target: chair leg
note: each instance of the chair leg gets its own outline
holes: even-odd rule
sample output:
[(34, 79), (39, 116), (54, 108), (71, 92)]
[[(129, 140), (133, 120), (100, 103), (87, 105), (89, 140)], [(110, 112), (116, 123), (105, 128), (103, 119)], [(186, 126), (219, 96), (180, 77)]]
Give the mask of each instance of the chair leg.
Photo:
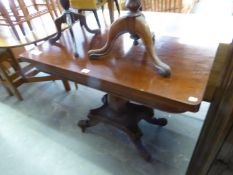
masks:
[(62, 80), (62, 82), (64, 86), (64, 87), (67, 92), (71, 90), (69, 83), (67, 80)]
[(118, 0), (114, 0), (119, 16), (120, 14), (120, 9), (119, 5)]
[(97, 14), (97, 10), (92, 10), (92, 12), (93, 12), (96, 19), (97, 23), (100, 29), (101, 27), (100, 22)]
[(3, 86), (9, 95), (9, 96), (13, 96), (13, 94), (10, 90), (5, 84), (5, 82), (1, 76), (0, 77), (0, 82)]
[(26, 5), (24, 1), (22, 0), (18, 0), (19, 5), (21, 8), (24, 15), (26, 19), (26, 23), (27, 23), (31, 31), (32, 30), (33, 30), (32, 24), (31, 24), (29, 19), (28, 18), (30, 15), (28, 9), (27, 10)]
[(61, 15), (63, 11), (63, 9), (60, 3), (59, 4), (59, 0), (54, 0), (56, 5), (56, 7), (58, 10)]
[(31, 0), (34, 7), (37, 11), (39, 10), (35, 0)]
[(50, 1), (51, 5), (50, 3), (51, 7), (51, 8), (55, 15), (55, 17), (58, 17), (58, 15), (56, 7), (54, 0), (52, 0)]
[(84, 11), (80, 9), (78, 9), (78, 13), (82, 15), (84, 15)]
[(20, 66), (13, 53), (11, 49), (7, 49), (7, 53), (9, 57), (8, 61), (9, 61), (13, 68), (18, 74), (24, 78), (25, 78), (25, 77)]
[[(50, 17), (51, 16), (54, 21), (55, 19), (55, 17), (54, 17), (52, 8), (50, 3), (49, 0), (45, 0), (45, 3), (49, 13), (50, 13)], [(54, 11), (55, 13), (55, 10)]]
[(20, 40), (20, 38), (16, 29), (12, 21), (8, 15), (8, 13), (6, 9), (5, 9), (3, 4), (1, 0), (0, 3), (0, 11), (1, 15), (5, 17), (6, 18), (6, 22), (9, 23), (10, 27), (12, 28), (13, 32), (18, 40)]
[(8, 86), (8, 87), (10, 90), (13, 95), (14, 93), (14, 96), (16, 96), (18, 100), (22, 101), (23, 99), (20, 93), (14, 85), (14, 84), (11, 80), (10, 78), (5, 71), (1, 64), (0, 65), (0, 72), (2, 77), (6, 82)]
[[(12, 0), (8, 0), (10, 7), (11, 10), (17, 22), (20, 21), (21, 21), (20, 15), (16, 5), (14, 1)], [(23, 24), (19, 22), (18, 24), (22, 33), (24, 34), (22, 35), (26, 35), (26, 34), (24, 30)]]

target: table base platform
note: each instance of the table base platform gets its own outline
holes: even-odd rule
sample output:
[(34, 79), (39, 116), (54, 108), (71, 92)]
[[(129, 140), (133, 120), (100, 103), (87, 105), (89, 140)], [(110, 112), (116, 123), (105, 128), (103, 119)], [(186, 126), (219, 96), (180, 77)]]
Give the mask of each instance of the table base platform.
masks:
[(128, 135), (136, 147), (142, 157), (147, 161), (151, 161), (151, 156), (142, 143), (141, 138), (143, 134), (138, 125), (141, 119), (143, 119), (148, 122), (155, 125), (164, 126), (167, 124), (167, 120), (163, 118), (154, 118), (154, 114), (153, 109), (145, 106), (129, 102), (130, 101), (108, 94), (102, 98), (103, 104), (101, 107), (91, 110), (88, 115), (88, 119), (78, 121), (78, 125), (82, 130), (82, 132), (85, 132), (86, 128), (91, 127), (96, 125), (100, 122), (109, 124), (120, 129)]

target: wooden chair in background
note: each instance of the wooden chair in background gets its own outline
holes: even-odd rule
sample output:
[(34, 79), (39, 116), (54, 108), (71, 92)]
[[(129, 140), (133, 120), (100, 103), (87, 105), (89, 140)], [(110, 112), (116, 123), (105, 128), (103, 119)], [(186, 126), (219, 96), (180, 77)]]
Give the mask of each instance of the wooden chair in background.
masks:
[(13, 76), (9, 75), (10, 73), (8, 69), (11, 67), (13, 68), (15, 72), (19, 72), (17, 71), (19, 70), (18, 63), (15, 63), (15, 61), (9, 61), (11, 60), (7, 58), (9, 58), (13, 56), (13, 55), (11, 51), (7, 52), (9, 51), (6, 49), (1, 48), (0, 51), (0, 81), (4, 88), (5, 88), (9, 95), (14, 95), (20, 100), (22, 100), (23, 99), (17, 88), (17, 86), (13, 79), (14, 79)]
[[(52, 8), (51, 0), (40, 1), (34, 0), (30, 1), (18, 0), (8, 0), (8, 6), (6, 5), (7, 3), (0, 0), (0, 4), (1, 22), (4, 22), (0, 24), (1, 25), (8, 25), (12, 28), (13, 32), (10, 36), (12, 37), (15, 35), (18, 40), (20, 40), (20, 35), (24, 34), (25, 36), (29, 33), (37, 28), (43, 27), (42, 23), (33, 23), (33, 20), (38, 17), (38, 18), (47, 13), (49, 13), (53, 19), (53, 15), (58, 15), (55, 8)], [(37, 69), (31, 64), (23, 65), (18, 62), (17, 55), (20, 53), (13, 54), (11, 47), (3, 46), (5, 47), (0, 48), (0, 81), (10, 96), (11, 95), (15, 95), (19, 100), (23, 100), (21, 95), (17, 88), (21, 85), (25, 83), (31, 83), (36, 82), (47, 81), (62, 80), (66, 91), (70, 91), (70, 87), (68, 81), (61, 78), (52, 76), (51, 75), (35, 76), (41, 71)], [(23, 46), (27, 44), (37, 44), (41, 39), (37, 40), (36, 36), (33, 42), (24, 43)], [(30, 30), (26, 30), (27, 26), (22, 23), (27, 23)], [(54, 0), (54, 7), (58, 8), (57, 6)], [(49, 39), (48, 37), (44, 37), (43, 40)]]
[(196, 2), (198, 2), (198, 0), (142, 0), (142, 2), (143, 10), (148, 11), (166, 12), (186, 13), (189, 13)]
[[(102, 8), (103, 11), (104, 7), (104, 6), (107, 2), (107, 0), (70, 0), (70, 2), (71, 8), (76, 9), (81, 13), (83, 11), (91, 11), (93, 12), (96, 19), (97, 23), (99, 27), (100, 29), (101, 27), (97, 13), (97, 9)], [(116, 6), (118, 13), (120, 13), (120, 9), (119, 5), (118, 0), (114, 0), (114, 2)]]
[(18, 40), (20, 39), (19, 35), (19, 31), (17, 31), (17, 26), (19, 26), (20, 30), (24, 36), (26, 34), (25, 30), (24, 23), (27, 23), (28, 27), (29, 27), (31, 31), (33, 28), (31, 22), (32, 19), (39, 17), (48, 13), (49, 13), (52, 18), (54, 19), (59, 15), (58, 13), (59, 11), (57, 0), (33, 0), (29, 1), (23, 0), (10, 0), (6, 1), (0, 0), (0, 25), (10, 26)]
[(41, 72), (39, 70), (35, 68), (33, 64), (27, 64), (27, 65), (23, 67), (21, 66), (11, 50), (12, 49), (8, 49), (0, 48), (0, 81), (4, 88), (5, 88), (9, 95), (14, 95), (19, 101), (23, 100), (23, 98), (17, 88), (21, 85), (26, 83), (30, 83), (46, 81), (62, 80), (64, 86), (66, 91), (70, 91), (70, 87), (69, 84), (67, 80), (63, 80), (60, 78), (49, 75), (37, 76), (35, 76)]

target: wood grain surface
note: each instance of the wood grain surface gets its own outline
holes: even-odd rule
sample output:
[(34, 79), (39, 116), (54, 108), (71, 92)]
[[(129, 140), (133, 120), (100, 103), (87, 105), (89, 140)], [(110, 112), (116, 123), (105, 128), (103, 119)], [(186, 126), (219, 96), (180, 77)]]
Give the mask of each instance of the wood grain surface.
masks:
[[(127, 34), (119, 38), (114, 45), (110, 53), (99, 60), (89, 60), (87, 53), (88, 50), (102, 47), (105, 43), (107, 30), (102, 30), (102, 34), (96, 35), (90, 34), (84, 30), (83, 31), (77, 23), (74, 28), (79, 59), (75, 58), (72, 51), (70, 34), (67, 31), (63, 33), (63, 36), (56, 45), (51, 45), (47, 42), (37, 48), (40, 54), (33, 54), (34, 51), (27, 52), (21, 55), (21, 60), (35, 63), (38, 68), (46, 72), (98, 89), (153, 107), (171, 112), (198, 111), (201, 102), (205, 91), (210, 70), (214, 59), (218, 44), (216, 43), (206, 46), (202, 45), (204, 41), (200, 44), (191, 43), (186, 40), (188, 35), (183, 37), (180, 35), (183, 23), (174, 23), (168, 24), (170, 16), (164, 15), (166, 20), (161, 20), (164, 29), (163, 33), (172, 32), (179, 37), (165, 36), (158, 31), (156, 37), (155, 48), (160, 58), (166, 63), (171, 66), (172, 72), (171, 77), (165, 78), (158, 75), (151, 67), (150, 60), (147, 56), (146, 51), (142, 43), (137, 46), (132, 46), (132, 41)], [(188, 19), (178, 15), (176, 19), (183, 21)], [(156, 32), (156, 26), (151, 24), (151, 30)], [(148, 13), (147, 19), (152, 15), (156, 17), (156, 13)], [(150, 18), (149, 24), (154, 19)], [(158, 13), (159, 17), (164, 16)], [(194, 18), (190, 15), (190, 20)]]

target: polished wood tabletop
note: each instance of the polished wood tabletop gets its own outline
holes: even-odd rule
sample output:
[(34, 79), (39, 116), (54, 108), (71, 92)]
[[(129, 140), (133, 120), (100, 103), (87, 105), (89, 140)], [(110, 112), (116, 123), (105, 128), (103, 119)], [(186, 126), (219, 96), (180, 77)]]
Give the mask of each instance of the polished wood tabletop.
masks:
[[(171, 67), (171, 76), (166, 78), (162, 77), (153, 70), (150, 60), (147, 56), (143, 43), (139, 42), (139, 46), (133, 46), (133, 42), (128, 34), (126, 34), (117, 39), (111, 52), (107, 55), (98, 60), (90, 60), (87, 54), (88, 50), (93, 49), (100, 48), (105, 44), (107, 31), (103, 29), (101, 33), (94, 35), (87, 32), (77, 24), (74, 25), (75, 37), (79, 57), (75, 58), (72, 49), (72, 42), (69, 31), (65, 31), (58, 43), (52, 45), (47, 42), (27, 52), (21, 54), (21, 60), (33, 63), (42, 71), (74, 81), (88, 86), (97, 89), (156, 108), (172, 112), (198, 111), (201, 102), (206, 88), (208, 78), (219, 42), (230, 42), (231, 36), (232, 26), (226, 28), (223, 23), (221, 28), (216, 28), (217, 23), (209, 21), (207, 24), (206, 19), (200, 16), (162, 13), (145, 13), (146, 19), (155, 35), (155, 48), (159, 57)], [(220, 36), (220, 32), (225, 34)]]

